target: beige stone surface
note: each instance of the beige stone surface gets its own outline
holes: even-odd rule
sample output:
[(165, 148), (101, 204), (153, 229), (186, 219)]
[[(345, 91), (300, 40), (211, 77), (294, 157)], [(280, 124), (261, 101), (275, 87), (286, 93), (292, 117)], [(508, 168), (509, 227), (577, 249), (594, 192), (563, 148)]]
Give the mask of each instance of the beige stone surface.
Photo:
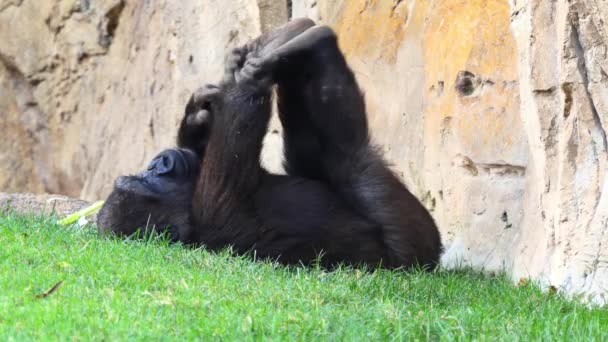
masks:
[(515, 2), (513, 6), (512, 30), (517, 42), (520, 65), (519, 73), (521, 98), (520, 110), (525, 132), (530, 142), (530, 156), (524, 200), (524, 215), (519, 227), (519, 232), (512, 251), (512, 272), (514, 276), (531, 276), (572, 293), (588, 293), (597, 302), (608, 302), (608, 190), (608, 178), (606, 174), (608, 118), (608, 37), (605, 25), (608, 3), (604, 1), (573, 0), (552, 2), (539, 1)]
[[(607, 166), (608, 90), (608, 2), (600, 0), (314, 0), (292, 0), (292, 16), (307, 16), (336, 28), (340, 43), (364, 90), (375, 142), (383, 147), (396, 172), (431, 211), (442, 231), (446, 250), (442, 260), (445, 267), (468, 265), (489, 271), (506, 270), (516, 280), (529, 277), (571, 293), (585, 292), (598, 302), (608, 300), (608, 197)], [(0, 191), (25, 191), (60, 193), (91, 200), (106, 196), (115, 176), (140, 169), (151, 156), (174, 142), (176, 127), (190, 92), (205, 82), (218, 80), (225, 50), (287, 20), (287, 1), (247, 0), (158, 1), (94, 0), (0, 0), (0, 169)], [(274, 171), (281, 172), (281, 127), (275, 117), (265, 141), (263, 164)]]
[(60, 193), (92, 200), (108, 194), (115, 176), (139, 170), (150, 157), (161, 149), (174, 144), (176, 126), (182, 116), (185, 102), (193, 90), (207, 82), (217, 82), (226, 50), (260, 34), (263, 22), (267, 27), (287, 21), (286, 9), (267, 1), (232, 0), (228, 1), (154, 1), (95, 0), (13, 1), (1, 0), (0, 8), (0, 129), (9, 133), (0, 140), (0, 190)]

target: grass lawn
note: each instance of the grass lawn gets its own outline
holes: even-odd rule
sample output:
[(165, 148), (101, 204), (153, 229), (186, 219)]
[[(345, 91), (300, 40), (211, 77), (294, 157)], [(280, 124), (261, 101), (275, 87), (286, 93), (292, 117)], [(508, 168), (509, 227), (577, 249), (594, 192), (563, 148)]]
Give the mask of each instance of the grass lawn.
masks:
[(62, 228), (54, 224), (52, 219), (0, 214), (0, 341), (15, 340), (161, 340), (260, 340), (264, 339), (283, 340), (472, 340), (608, 340), (608, 311), (567, 301), (558, 295), (543, 294), (532, 284), (515, 287), (503, 277), (489, 277), (473, 272), (438, 271), (434, 273), (389, 271), (365, 272), (350, 268), (327, 272), (320, 269), (288, 268), (267, 262), (256, 262), (224, 253), (216, 254), (169, 244), (159, 238), (141, 242), (101, 238), (91, 229)]

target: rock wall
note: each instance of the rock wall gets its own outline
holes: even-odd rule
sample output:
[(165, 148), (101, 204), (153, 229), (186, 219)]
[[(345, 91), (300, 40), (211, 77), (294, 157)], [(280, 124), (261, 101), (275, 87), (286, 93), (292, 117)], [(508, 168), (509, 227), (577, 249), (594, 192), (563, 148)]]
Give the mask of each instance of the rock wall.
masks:
[(174, 143), (177, 124), (182, 115), (185, 102), (193, 90), (204, 83), (218, 81), (225, 50), (260, 34), (262, 26), (271, 27), (275, 21), (287, 21), (286, 7), (269, 1), (174, 1), (70, 0), (41, 1), (29, 0), (1, 0), (0, 8), (0, 131), (9, 132), (0, 142), (0, 189), (5, 190), (59, 193), (91, 199), (107, 194), (116, 174), (136, 171), (158, 150)]
[[(507, 270), (516, 279), (530, 277), (572, 293), (585, 292), (601, 303), (608, 287), (608, 195), (606, 182), (608, 106), (608, 2), (599, 0), (429, 0), (304, 0), (282, 1), (255, 0), (155, 1), (97, 0), (0, 0), (0, 131), (0, 190), (64, 193), (92, 200), (106, 195), (115, 176), (137, 170), (158, 150), (173, 144), (176, 127), (190, 92), (203, 82), (218, 80), (224, 51), (288, 19), (288, 7), (294, 17), (307, 16), (333, 27), (366, 95), (374, 137), (407, 185), (430, 208), (442, 231), (446, 248), (443, 262), (446, 267), (469, 265), (490, 271)], [(275, 119), (266, 140), (264, 165), (280, 172), (281, 145), (280, 127)]]
[(608, 1), (578, 0), (548, 2), (539, 0), (527, 2), (515, 1), (512, 8), (512, 31), (517, 43), (521, 99), (520, 114), (529, 143), (530, 158), (527, 169), (526, 192), (523, 198), (524, 216), (519, 225), (519, 232), (512, 251), (514, 275), (533, 275), (567, 291), (590, 293), (597, 302), (608, 302), (608, 178), (606, 172), (608, 153), (607, 135), (608, 129), (608, 19)]

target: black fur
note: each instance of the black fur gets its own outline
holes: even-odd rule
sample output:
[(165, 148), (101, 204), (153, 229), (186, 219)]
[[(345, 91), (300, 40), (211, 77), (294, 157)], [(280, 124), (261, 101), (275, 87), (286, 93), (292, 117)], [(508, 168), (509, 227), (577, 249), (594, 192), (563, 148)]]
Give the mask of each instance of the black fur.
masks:
[[(336, 36), (328, 27), (314, 27), (311, 21), (300, 20), (233, 51), (227, 61), (226, 76), (219, 86), (208, 86), (196, 92), (186, 108), (186, 114), (179, 131), (178, 145), (197, 151), (201, 169), (196, 178), (177, 177), (177, 182), (190, 189), (181, 193), (169, 192), (154, 205), (131, 198), (125, 202), (117, 200), (125, 190), (115, 189), (100, 214), (99, 227), (115, 232), (130, 233), (135, 225), (143, 226), (141, 218), (153, 211), (161, 216), (152, 221), (157, 229), (168, 228), (175, 240), (206, 245), (210, 250), (230, 246), (242, 253), (253, 251), (259, 257), (268, 257), (284, 263), (310, 263), (322, 255), (321, 263), (328, 266), (341, 262), (393, 268), (418, 264), (432, 268), (438, 263), (441, 247), (439, 232), (429, 213), (389, 169), (379, 153), (370, 143), (364, 100), (354, 77), (338, 47)], [(277, 85), (280, 118), (284, 128), (286, 176), (270, 175), (260, 166), (259, 158), (271, 111), (271, 87)]]

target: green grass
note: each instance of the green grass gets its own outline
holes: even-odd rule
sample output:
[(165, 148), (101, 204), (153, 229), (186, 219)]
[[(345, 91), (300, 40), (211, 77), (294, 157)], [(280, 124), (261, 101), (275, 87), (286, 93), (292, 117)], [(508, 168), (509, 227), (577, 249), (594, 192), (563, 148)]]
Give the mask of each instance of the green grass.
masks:
[[(61, 228), (47, 218), (35, 218), (5, 214), (0, 216), (0, 341), (23, 340), (206, 340), (401, 340), (608, 340), (608, 313), (605, 309), (589, 308), (556, 295), (544, 294), (534, 285), (514, 286), (502, 276), (491, 277), (472, 272), (439, 271), (434, 273), (388, 271), (364, 272), (349, 267), (330, 272), (314, 268), (284, 267), (268, 262), (254, 262), (247, 258), (230, 256), (228, 252), (216, 254), (169, 244), (159, 238), (141, 242), (101, 238), (92, 229)], [(46, 297), (36, 298), (60, 281), (61, 285)]]

